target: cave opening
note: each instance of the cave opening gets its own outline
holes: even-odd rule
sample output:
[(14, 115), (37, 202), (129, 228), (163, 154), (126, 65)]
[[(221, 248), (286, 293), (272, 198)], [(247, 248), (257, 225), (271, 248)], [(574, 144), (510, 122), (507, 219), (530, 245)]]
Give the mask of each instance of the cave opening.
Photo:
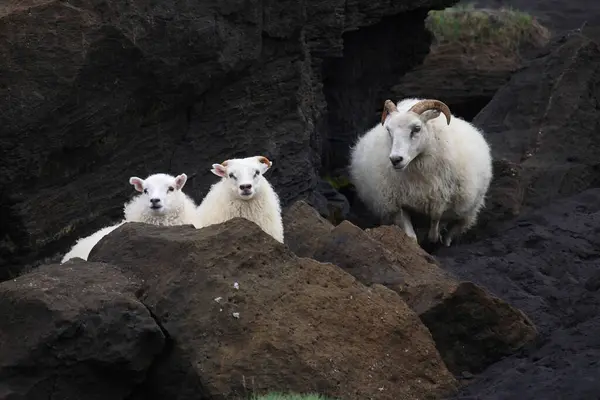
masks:
[(327, 130), (323, 147), (322, 159), (324, 171), (331, 171), (346, 167), (348, 160), (349, 149), (357, 136), (374, 125), (379, 119), (384, 101), (390, 96), (390, 90), (404, 74), (422, 62), (429, 51), (431, 35), (425, 28), (424, 23), (428, 10), (420, 9), (383, 18), (379, 23), (343, 34), (344, 47), (343, 57), (325, 59), (322, 66), (323, 89), (327, 105)]

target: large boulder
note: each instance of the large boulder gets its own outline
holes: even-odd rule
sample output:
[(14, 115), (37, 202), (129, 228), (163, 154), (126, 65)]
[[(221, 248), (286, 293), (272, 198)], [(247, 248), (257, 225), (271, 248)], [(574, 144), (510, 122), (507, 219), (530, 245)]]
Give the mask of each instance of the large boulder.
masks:
[[(5, 0), (0, 7), (0, 127), (0, 218), (0, 280), (16, 275), (23, 265), (65, 250), (77, 239), (121, 217), (123, 203), (133, 192), (127, 178), (158, 172), (189, 174), (186, 191), (199, 202), (216, 178), (209, 172), (211, 164), (235, 156), (262, 154), (275, 161), (269, 176), (284, 204), (301, 197), (321, 206), (329, 200), (317, 187), (324, 141), (339, 131), (329, 129), (328, 111), (336, 120), (359, 114), (362, 103), (372, 107), (381, 100), (373, 90), (387, 91), (390, 76), (397, 77), (419, 63), (428, 51), (430, 40), (423, 23), (427, 9), (453, 4), (457, 0), (424, 0), (390, 3), (384, 0), (248, 2), (226, 0), (183, 3), (171, 0), (78, 2)], [(324, 95), (346, 90), (346, 83), (329, 77), (359, 74), (362, 85), (353, 85), (352, 104), (342, 109)], [(412, 39), (388, 41), (389, 35), (407, 36)], [(365, 49), (371, 49), (376, 57), (360, 54)]]
[(473, 281), (525, 311), (540, 331), (540, 340), (533, 346), (490, 367), (459, 394), (456, 398), (501, 399), (517, 398), (525, 400), (541, 399), (556, 400), (565, 398), (584, 399), (596, 398), (600, 390), (600, 383), (597, 378), (600, 371), (599, 357), (600, 339), (600, 189), (595, 188), (561, 200), (555, 200), (551, 205), (538, 209), (504, 225), (498, 237), (485, 239), (475, 243), (441, 250), (437, 255), (442, 265), (461, 279)]
[(336, 264), (354, 276), (365, 285), (383, 285), (398, 293), (418, 315), (431, 332), (437, 347), (447, 366), (454, 374), (477, 373), (506, 356), (514, 353), (537, 337), (537, 329), (524, 313), (470, 282), (461, 282), (441, 268), (437, 261), (423, 250), (397, 226), (384, 226), (365, 231), (344, 220), (328, 234), (320, 236), (310, 255), (318, 261)]
[[(544, 206), (559, 198), (581, 192), (600, 183), (600, 137), (597, 133), (600, 125), (600, 116), (597, 105), (600, 100), (600, 49), (597, 43), (577, 33), (557, 39), (544, 54), (530, 62), (527, 67), (517, 72), (486, 107), (475, 118), (474, 123), (483, 128), (490, 143), (494, 159), (494, 180), (490, 189), (488, 205), (481, 214), (479, 229), (487, 235), (497, 232), (503, 221), (509, 220), (523, 212)], [(479, 232), (474, 229), (473, 236)]]
[(250, 392), (286, 391), (297, 392), (318, 392), (341, 399), (358, 399), (439, 398), (452, 392), (457, 384), (436, 349), (430, 333), (417, 316), (396, 293), (380, 285), (368, 288), (335, 265), (295, 256), (286, 246), (275, 241), (252, 222), (238, 218), (198, 230), (190, 226), (161, 227), (129, 222), (102, 239), (90, 254), (90, 260), (115, 263), (126, 275), (144, 282), (140, 292), (141, 300), (161, 324), (168, 338), (168, 348), (154, 366), (146, 381), (132, 397), (136, 399), (229, 399), (245, 397)]
[(137, 281), (125, 277), (112, 266), (100, 263), (90, 263), (75, 260), (63, 265), (44, 265), (30, 273), (0, 284), (0, 399), (59, 399), (126, 400), (138, 383), (143, 381), (156, 356), (162, 352), (165, 337), (149, 311), (136, 297)]

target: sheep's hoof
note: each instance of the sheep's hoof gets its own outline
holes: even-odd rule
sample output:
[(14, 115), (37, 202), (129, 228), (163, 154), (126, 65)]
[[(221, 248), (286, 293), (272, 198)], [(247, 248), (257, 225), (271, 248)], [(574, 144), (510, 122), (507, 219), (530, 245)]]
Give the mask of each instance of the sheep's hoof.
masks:
[(452, 238), (450, 236), (446, 236), (446, 237), (442, 239), (442, 243), (447, 247), (451, 247), (450, 246), (452, 242)]
[(429, 232), (428, 237), (428, 241), (433, 244), (435, 244), (441, 242), (442, 239), (440, 234), (436, 231), (437, 232)]

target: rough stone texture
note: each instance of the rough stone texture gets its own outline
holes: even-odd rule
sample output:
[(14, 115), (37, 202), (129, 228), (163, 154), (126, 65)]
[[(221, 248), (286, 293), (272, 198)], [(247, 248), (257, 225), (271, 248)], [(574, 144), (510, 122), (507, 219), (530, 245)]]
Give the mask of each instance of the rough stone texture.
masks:
[(477, 116), (473, 122), (485, 129), (495, 160), (495, 178), (489, 193), (489, 205), (481, 214), (481, 225), (487, 234), (494, 233), (498, 223), (529, 209), (539, 208), (559, 198), (577, 193), (600, 184), (600, 137), (597, 133), (600, 129), (600, 49), (596, 43), (578, 34), (573, 34), (556, 40), (546, 53), (530, 62), (528, 66), (514, 75), (509, 82)]
[(316, 260), (333, 263), (344, 269), (366, 285), (381, 284), (397, 292), (420, 317), (431, 332), (437, 347), (449, 369), (457, 375), (463, 372), (479, 372), (489, 365), (514, 352), (535, 338), (537, 333), (531, 321), (520, 311), (487, 293), (472, 283), (458, 281), (451, 275), (442, 270), (434, 259), (419, 247), (396, 226), (384, 226), (365, 232), (345, 220), (333, 229), (329, 235), (321, 236), (313, 255)]
[(537, 345), (520, 354), (506, 359), (488, 369), (455, 399), (538, 399), (557, 400), (566, 398), (595, 399), (600, 391), (600, 383), (597, 378), (600, 370), (600, 291), (598, 286), (600, 261), (600, 189), (595, 188), (568, 198), (556, 201), (551, 205), (532, 212), (506, 224), (498, 236), (460, 247), (445, 249), (438, 253), (441, 264), (462, 279), (473, 281), (522, 310), (531, 318), (540, 331), (540, 339)]
[(285, 244), (297, 255), (301, 257), (312, 257), (319, 241), (321, 237), (329, 234), (334, 227), (331, 223), (322, 217), (316, 210), (303, 200), (299, 200), (286, 209), (282, 214), (285, 236)]
[(391, 399), (408, 398), (433, 399), (452, 391), (456, 382), (438, 354), (429, 332), (414, 313), (398, 295), (382, 286), (366, 287), (334, 265), (296, 257), (291, 251), (262, 232), (258, 226), (244, 219), (236, 218), (225, 223), (197, 230), (189, 226), (159, 227), (135, 223), (126, 224), (105, 237), (90, 254), (90, 260), (111, 261), (129, 275), (141, 278), (144, 282), (142, 300), (161, 323), (169, 338), (169, 348), (134, 398), (139, 399), (197, 399), (199, 395), (203, 398), (233, 399), (255, 391), (317, 392), (342, 399)]
[(163, 349), (164, 336), (148, 310), (135, 298), (135, 290), (139, 287), (136, 281), (126, 278), (110, 265), (73, 261), (63, 265), (44, 265), (30, 273), (0, 284), (0, 398), (9, 400), (68, 399), (111, 400), (126, 399), (136, 385), (142, 381), (155, 356)]
[(519, 61), (504, 59), (501, 54), (487, 53), (485, 48), (477, 48), (464, 55), (464, 49), (449, 46), (435, 49), (425, 58), (424, 63), (402, 77), (397, 84), (391, 90), (387, 97), (395, 101), (408, 97), (435, 98), (442, 100), (449, 106), (453, 114), (470, 121), (493, 97), (496, 92), (509, 80), (512, 73), (518, 69)]
[[(362, 114), (356, 104), (367, 104), (377, 96), (372, 90), (386, 90), (388, 82), (369, 82), (369, 72), (399, 76), (420, 62), (430, 44), (422, 21), (427, 9), (453, 4), (456, 0), (419, 0), (408, 3), (364, 0), (342, 1), (270, 2), (226, 0), (181, 3), (173, 1), (75, 0), (71, 1), (7, 0), (0, 7), (0, 127), (0, 196), (2, 224), (0, 230), (0, 280), (17, 274), (23, 265), (67, 249), (73, 241), (119, 218), (123, 203), (133, 191), (127, 181), (130, 175), (145, 176), (156, 172), (187, 173), (190, 178), (185, 190), (199, 202), (215, 178), (209, 171), (212, 163), (236, 156), (261, 153), (275, 162), (269, 177), (285, 205), (297, 198), (306, 198), (316, 204), (327, 204), (327, 196), (318, 193), (317, 185), (324, 139), (341, 133), (329, 129), (325, 94), (345, 90), (345, 83), (322, 77), (323, 60), (344, 57), (347, 61), (328, 63), (327, 76), (350, 76), (362, 79), (353, 92), (351, 106), (344, 109), (330, 102), (329, 109), (333, 119)], [(376, 43), (378, 58), (358, 57), (362, 50)], [(388, 41), (389, 35), (411, 32), (411, 41)]]

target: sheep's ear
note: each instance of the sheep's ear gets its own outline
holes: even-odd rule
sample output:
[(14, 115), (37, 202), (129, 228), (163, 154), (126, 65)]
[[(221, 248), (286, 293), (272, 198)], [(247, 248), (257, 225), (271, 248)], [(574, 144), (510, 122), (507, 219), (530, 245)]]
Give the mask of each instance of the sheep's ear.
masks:
[(137, 192), (142, 192), (144, 191), (143, 184), (143, 179), (136, 177), (132, 177), (129, 179), (129, 183), (134, 186), (135, 190), (139, 191)]
[(420, 115), (420, 119), (424, 122), (426, 122), (432, 119), (434, 119), (440, 116), (441, 112), (440, 110), (432, 109), (424, 112)]
[(181, 190), (184, 186), (187, 180), (187, 175), (184, 173), (182, 173), (175, 178), (175, 186), (177, 190)]
[(256, 158), (260, 164), (262, 172), (263, 173), (265, 172), (272, 167), (273, 163), (267, 158), (263, 156), (257, 156)]
[(221, 164), (213, 164), (212, 167), (211, 172), (216, 175), (220, 177), (225, 177), (227, 176), (227, 172), (226, 167), (225, 167)]

